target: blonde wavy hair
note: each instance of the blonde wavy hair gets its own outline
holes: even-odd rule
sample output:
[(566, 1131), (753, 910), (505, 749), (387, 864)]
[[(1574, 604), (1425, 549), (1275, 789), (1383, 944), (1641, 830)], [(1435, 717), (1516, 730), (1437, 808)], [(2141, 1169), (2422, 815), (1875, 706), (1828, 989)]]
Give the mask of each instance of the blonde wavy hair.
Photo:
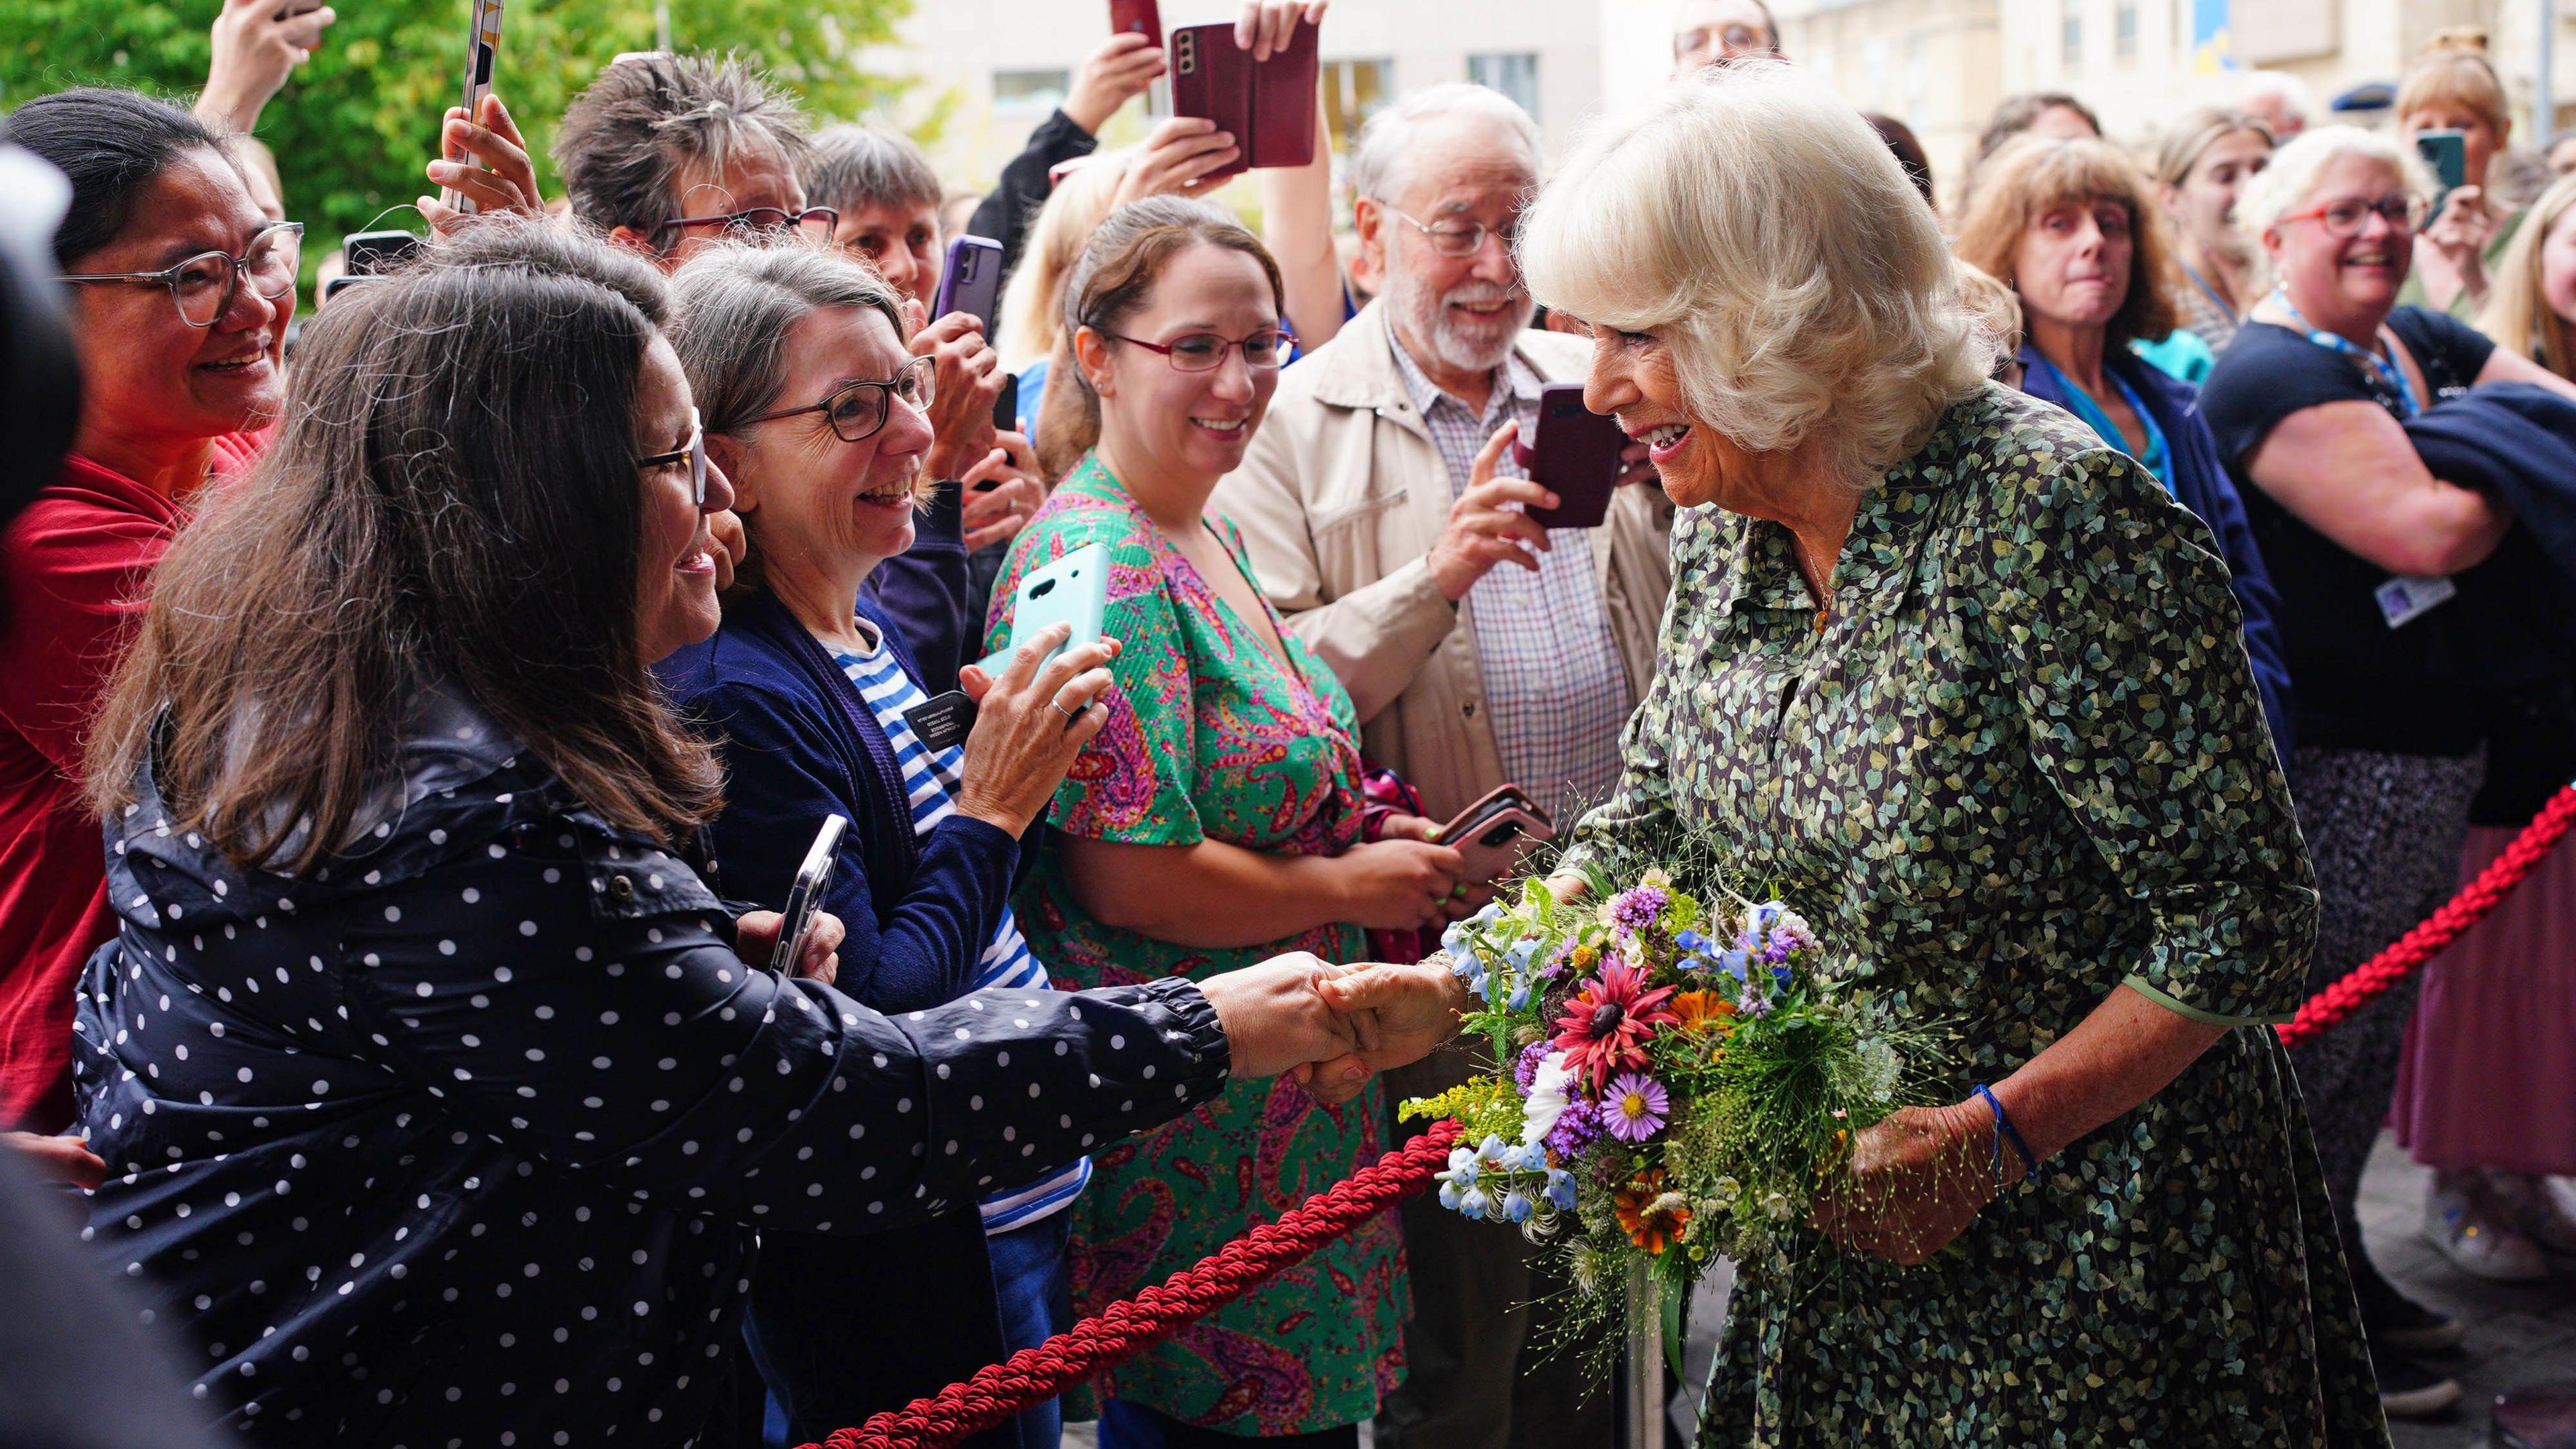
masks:
[(2506, 349), (2535, 359), (2559, 377), (2576, 377), (2576, 349), (2571, 349), (2568, 324), (2553, 313), (2544, 294), (2543, 253), (2550, 231), (2576, 201), (2576, 173), (2556, 179), (2535, 201), (2495, 269), (2487, 301), (2476, 322), (2479, 329)]
[(1595, 121), (1522, 219), (1519, 260), (1531, 290), (1544, 304), (1595, 324), (1658, 335), (1672, 353), (1691, 414), (1756, 453), (1816, 447), (1820, 463), (1858, 492), (1919, 445), (1944, 410), (1986, 383), (1997, 341), (1971, 310), (1937, 223), (1891, 152), (1857, 110), (1802, 70), (1767, 61), (1734, 63), (1676, 83), (1639, 116)]
[(1109, 211), (1135, 157), (1133, 148), (1094, 157), (1065, 174), (1048, 196), (1031, 225), (1021, 259), (1010, 275), (1000, 306), (998, 338), (1003, 367), (1016, 372), (1055, 353), (1064, 338), (1060, 315), (1063, 284), (1078, 257)]

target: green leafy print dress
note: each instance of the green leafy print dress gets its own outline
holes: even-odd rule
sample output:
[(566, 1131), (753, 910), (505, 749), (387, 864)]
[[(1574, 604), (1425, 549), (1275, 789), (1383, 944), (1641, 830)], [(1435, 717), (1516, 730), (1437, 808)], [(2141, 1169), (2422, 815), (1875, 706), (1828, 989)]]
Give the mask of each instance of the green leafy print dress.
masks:
[[(1050, 812), (1056, 833), (1139, 844), (1183, 847), (1208, 838), (1267, 853), (1335, 856), (1359, 839), (1362, 777), (1353, 704), (1329, 670), (1281, 627), (1293, 671), (1285, 669), (1093, 456), (1065, 478), (1019, 538), (996, 585), (988, 649), (1008, 640), (1000, 610), (1024, 574), (1090, 542), (1111, 550), (1105, 633), (1122, 641), (1106, 724), (1078, 759)], [(1073, 1308), (1086, 1315), (1156, 1283), (1373, 1161), (1385, 1150), (1379, 1087), (1332, 1109), (1284, 1079), (1232, 1083), (1221, 1097), (1159, 1130), (1095, 1150), (1095, 1178), (1071, 1212)], [(1367, 1420), (1400, 1378), (1405, 1282), (1395, 1216), (1387, 1213), (1103, 1378), (1106, 1394), (1235, 1435), (1278, 1437)], [(1331, 924), (1252, 949), (1186, 948), (1105, 925), (1085, 912), (1067, 888), (1059, 853), (1049, 845), (1015, 900), (1030, 948), (1068, 990), (1222, 972), (1292, 950), (1355, 960), (1364, 946), (1359, 929)], [(1227, 525), (1225, 547), (1250, 577), (1241, 542)]]
[(1628, 727), (1620, 792), (1579, 825), (1577, 850), (1646, 864), (1698, 831), (1731, 876), (1775, 887), (1814, 924), (1836, 971), (1862, 980), (1945, 1042), (1928, 1069), (1946, 1101), (2006, 1075), (2074, 1027), (2113, 990), (2133, 988), (2194, 1019), (2237, 1027), (2152, 1100), (2075, 1143), (1982, 1212), (1953, 1249), (1914, 1269), (1844, 1252), (1802, 1230), (1741, 1275), (1714, 1367), (1702, 1445), (2380, 1446), (2387, 1443), (2350, 1284), (2294, 1081), (2272, 1030), (2298, 1003), (2316, 918), (2314, 883), (2243, 652), (2239, 615), (2209, 531), (2134, 464), (2043, 403), (1992, 385), (1948, 409), (1927, 442), (1862, 500), (1820, 615), (1780, 526), (1704, 508), (1684, 511), (1674, 533), (1676, 581), (1652, 691)]

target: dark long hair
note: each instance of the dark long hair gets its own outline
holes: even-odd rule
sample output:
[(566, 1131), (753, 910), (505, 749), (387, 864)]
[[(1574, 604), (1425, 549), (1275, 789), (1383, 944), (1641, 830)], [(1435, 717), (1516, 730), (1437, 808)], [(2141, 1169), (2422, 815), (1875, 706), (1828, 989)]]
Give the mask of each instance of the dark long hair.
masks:
[(33, 98), (10, 114), (9, 137), (61, 170), (72, 184), (72, 198), (54, 240), (55, 263), (68, 270), (88, 255), (116, 240), (126, 227), (139, 191), (182, 154), (199, 148), (225, 155), (217, 135), (187, 112), (161, 100), (117, 88), (84, 87)]
[(541, 224), (487, 220), (392, 279), (342, 294), (306, 333), (281, 429), (267, 457), (183, 532), (162, 561), (139, 637), (115, 678), (89, 752), (91, 801), (105, 811), (128, 804), (148, 755), (174, 822), (206, 834), (237, 865), (309, 874), (370, 820), (418, 703), (441, 683), (461, 687), (593, 808), (626, 827), (670, 841), (713, 814), (719, 774), (707, 747), (680, 728), (652, 685), (637, 639), (643, 482), (634, 464), (634, 403), (645, 351), (661, 335), (663, 282), (649, 266), (593, 240)]

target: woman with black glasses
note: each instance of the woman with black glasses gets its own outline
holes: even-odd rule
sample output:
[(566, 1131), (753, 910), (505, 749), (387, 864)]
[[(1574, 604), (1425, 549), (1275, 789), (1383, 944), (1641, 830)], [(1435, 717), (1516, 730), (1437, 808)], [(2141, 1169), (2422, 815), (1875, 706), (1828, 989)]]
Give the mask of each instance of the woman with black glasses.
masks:
[[(2486, 383), (2525, 383), (2576, 394), (2576, 388), (2444, 313), (2399, 304), (2436, 182), (2410, 146), (2351, 127), (2309, 129), (2246, 183), (2236, 206), (2239, 228), (2266, 251), (2276, 288), (2255, 305), (2202, 389), (2201, 408), (2232, 476), (2282, 604), (2277, 619), (2295, 695), (2295, 747), (2285, 763), (2301, 829), (2316, 867), (2321, 912), (2308, 989), (2313, 995), (2423, 918), (2452, 894), (2470, 807), (2483, 773), (2484, 714), (2471, 701), (2488, 678), (2497, 607), (2528, 613), (2490, 562), (2516, 523), (2498, 497), (2436, 477), (2419, 455), (2407, 429), (2421, 414)], [(2363, 1166), (2387, 1114), (2418, 983), (2409, 978), (2341, 1027), (2291, 1052), (2353, 1273), (2386, 1411), (2403, 1418), (2441, 1411), (2460, 1398), (2458, 1383), (2414, 1356), (2460, 1342), (2458, 1323), (2401, 1295), (2372, 1265), (2359, 1234), (2354, 1200)]]
[[(168, 541), (208, 481), (248, 461), (281, 405), (283, 340), (294, 305), (302, 226), (267, 222), (216, 136), (182, 110), (128, 91), (82, 88), (30, 100), (9, 117), (12, 137), (70, 177), (72, 200), (55, 242), (55, 260), (71, 288), (85, 391), (72, 458), (0, 538), (0, 748), (0, 1127), (55, 1133), (71, 1122), (72, 983), (89, 952), (113, 935), (97, 822), (74, 803), (83, 787), (78, 756), (101, 688)], [(65, 1170), (96, 1166), (63, 1144), (38, 1144)]]
[[(763, 907), (783, 906), (806, 849), (827, 815), (850, 820), (825, 907), (848, 924), (837, 981), (843, 991), (887, 1014), (937, 1007), (978, 988), (1044, 989), (1048, 972), (1030, 953), (1007, 904), (1035, 820), (1102, 719), (1114, 643), (1086, 643), (1039, 669), (1032, 657), (964, 682), (980, 701), (971, 729), (942, 734), (922, 712), (931, 690), (896, 617), (864, 589), (874, 569), (913, 545), (933, 437), (934, 358), (907, 354), (898, 294), (864, 264), (827, 249), (785, 245), (707, 249), (676, 274), (673, 340), (699, 401), (709, 450), (734, 487), (750, 545), (717, 635), (666, 660), (660, 669), (681, 705), (718, 738), (731, 785), (714, 837), (730, 890)], [(789, 1233), (755, 1280), (749, 1324), (754, 1353), (797, 1443), (931, 1391), (1054, 1332), (1063, 1295), (1064, 1210), (1082, 1191), (1090, 1166), (1078, 1152), (995, 1166), (972, 1199), (897, 1238), (858, 1242)], [(1053, 1405), (1029, 1415), (1024, 1443), (1053, 1446)], [(899, 1333), (875, 1310), (853, 1316), (851, 1303), (907, 1306)]]

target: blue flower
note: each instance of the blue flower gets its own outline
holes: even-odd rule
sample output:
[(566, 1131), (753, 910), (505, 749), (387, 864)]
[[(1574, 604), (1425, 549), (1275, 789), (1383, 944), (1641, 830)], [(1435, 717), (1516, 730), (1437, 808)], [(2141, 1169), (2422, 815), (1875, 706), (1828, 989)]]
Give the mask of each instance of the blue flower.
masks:
[(1450, 1183), (1463, 1191), (1476, 1185), (1481, 1174), (1482, 1164), (1472, 1160), (1464, 1164), (1454, 1167), (1447, 1176)]
[(1525, 936), (1516, 941), (1505, 953), (1505, 957), (1517, 972), (1526, 972), (1543, 942), (1541, 938), (1534, 936)]
[(1438, 1193), (1438, 1200), (1443, 1208), (1454, 1211), (1460, 1209), (1460, 1189), (1453, 1180), (1442, 1184)]
[(1548, 1202), (1559, 1210), (1570, 1211), (1576, 1206), (1577, 1190), (1572, 1174), (1562, 1169), (1549, 1169), (1544, 1195)]
[(1519, 1012), (1527, 1008), (1531, 994), (1531, 983), (1525, 980), (1513, 990), (1505, 1005), (1509, 1011)]
[(1461, 1194), (1457, 1210), (1472, 1219), (1480, 1219), (1486, 1216), (1492, 1205), (1491, 1197), (1480, 1187), (1471, 1187)]
[(1747, 979), (1748, 971), (1748, 956), (1746, 951), (1738, 949), (1721, 953), (1717, 958), (1720, 969), (1741, 983)]
[(1674, 934), (1675, 945), (1681, 950), (1687, 953), (1696, 953), (1709, 943), (1708, 938), (1695, 931), (1687, 929)]
[(1775, 981), (1780, 987), (1785, 988), (1791, 983), (1792, 973), (1789, 968), (1784, 965), (1776, 965), (1772, 967), (1771, 974)]
[(1499, 1158), (1504, 1149), (1504, 1144), (1499, 1134), (1488, 1134), (1477, 1147), (1476, 1154), (1479, 1159), (1490, 1161)]
[(1524, 1223), (1534, 1214), (1535, 1204), (1525, 1191), (1514, 1190), (1505, 1197), (1501, 1206), (1500, 1215), (1503, 1220), (1510, 1223)]
[(1470, 935), (1470, 927), (1462, 921), (1451, 923), (1444, 931), (1441, 938), (1442, 949), (1452, 957), (1453, 964), (1465, 954)]

